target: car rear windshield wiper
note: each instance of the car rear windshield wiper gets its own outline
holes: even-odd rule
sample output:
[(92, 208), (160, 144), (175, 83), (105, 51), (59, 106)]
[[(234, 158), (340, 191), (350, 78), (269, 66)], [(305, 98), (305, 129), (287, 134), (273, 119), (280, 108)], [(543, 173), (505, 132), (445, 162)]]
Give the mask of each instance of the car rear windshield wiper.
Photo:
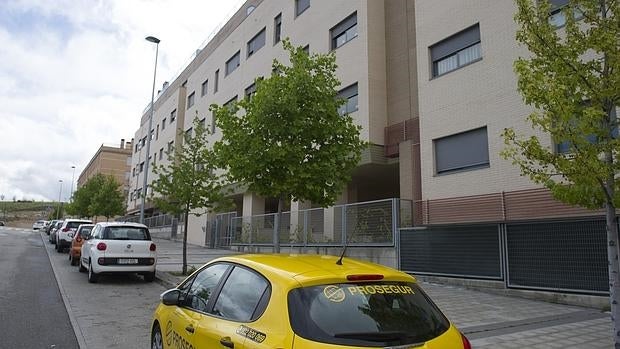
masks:
[(334, 338), (355, 339), (377, 342), (392, 341), (400, 341), (404, 343), (406, 341), (414, 336), (402, 331), (382, 331), (380, 332), (356, 332), (340, 333), (334, 334)]

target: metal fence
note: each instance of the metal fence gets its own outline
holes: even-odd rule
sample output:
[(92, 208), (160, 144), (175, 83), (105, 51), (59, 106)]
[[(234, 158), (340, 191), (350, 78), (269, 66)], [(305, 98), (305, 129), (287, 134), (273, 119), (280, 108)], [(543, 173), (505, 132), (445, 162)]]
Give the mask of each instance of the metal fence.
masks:
[[(394, 236), (399, 227), (411, 225), (412, 215), (412, 202), (407, 200), (393, 199), (381, 200), (334, 206), (326, 209), (319, 208), (282, 213), (278, 233), (280, 246), (340, 246), (347, 242), (352, 245), (394, 246), (395, 240)], [(231, 245), (246, 245), (269, 246), (274, 244), (273, 238), (275, 231), (276, 213), (245, 217), (231, 217)]]
[(503, 280), (506, 287), (592, 294), (609, 294), (608, 284), (606, 230), (604, 219), (584, 219), (535, 221), (516, 223), (455, 225), (447, 226), (431, 226), (401, 229), (399, 243), (399, 263), (402, 270), (417, 274)]
[[(172, 225), (174, 220), (176, 219), (174, 216), (167, 214), (163, 215), (159, 215), (145, 218), (144, 223), (147, 227), (152, 228), (168, 227)], [(121, 221), (139, 223), (139, 216), (130, 216), (128, 217), (124, 217), (119, 220)]]

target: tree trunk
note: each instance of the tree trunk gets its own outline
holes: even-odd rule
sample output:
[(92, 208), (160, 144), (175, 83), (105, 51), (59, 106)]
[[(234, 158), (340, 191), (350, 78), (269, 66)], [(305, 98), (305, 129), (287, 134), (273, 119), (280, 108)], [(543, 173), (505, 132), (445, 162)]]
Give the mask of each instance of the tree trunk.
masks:
[(277, 214), (275, 218), (274, 228), (273, 239), (274, 248), (273, 249), (274, 253), (280, 253), (279, 231), (280, 229), (281, 218), (283, 206), (283, 198), (281, 195), (278, 199), (278, 210)]
[(186, 206), (185, 215), (184, 227), (183, 244), (183, 249), (182, 274), (185, 275), (187, 274), (187, 241), (188, 227), (189, 205)]

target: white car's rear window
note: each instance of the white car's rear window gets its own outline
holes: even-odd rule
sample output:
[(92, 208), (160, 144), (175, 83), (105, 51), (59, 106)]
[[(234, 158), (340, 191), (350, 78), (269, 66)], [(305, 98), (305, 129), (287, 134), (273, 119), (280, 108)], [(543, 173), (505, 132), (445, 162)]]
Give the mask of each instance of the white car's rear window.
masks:
[(107, 227), (104, 232), (104, 239), (111, 240), (150, 240), (150, 236), (148, 231), (146, 228), (134, 227), (124, 227)]

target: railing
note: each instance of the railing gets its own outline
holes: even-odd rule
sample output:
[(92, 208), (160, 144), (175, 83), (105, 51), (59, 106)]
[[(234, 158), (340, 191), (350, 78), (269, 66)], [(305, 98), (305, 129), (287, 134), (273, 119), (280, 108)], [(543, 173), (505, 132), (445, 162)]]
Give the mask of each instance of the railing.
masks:
[[(151, 217), (144, 218), (144, 224), (149, 228), (160, 228), (172, 226), (175, 217), (166, 213), (165, 215), (159, 215)], [(139, 223), (139, 216), (128, 216), (126, 217), (122, 217), (116, 220), (118, 221), (131, 222)]]
[[(412, 201), (396, 199), (381, 200), (334, 206), (326, 209), (321, 208), (287, 212), (282, 212), (280, 227), (278, 234), (280, 246), (341, 246), (345, 244), (355, 245), (394, 246), (395, 240), (395, 234), (399, 228), (412, 225)], [(276, 213), (245, 217), (231, 217), (231, 245), (246, 245), (269, 246), (274, 244), (273, 238), (275, 230)]]

